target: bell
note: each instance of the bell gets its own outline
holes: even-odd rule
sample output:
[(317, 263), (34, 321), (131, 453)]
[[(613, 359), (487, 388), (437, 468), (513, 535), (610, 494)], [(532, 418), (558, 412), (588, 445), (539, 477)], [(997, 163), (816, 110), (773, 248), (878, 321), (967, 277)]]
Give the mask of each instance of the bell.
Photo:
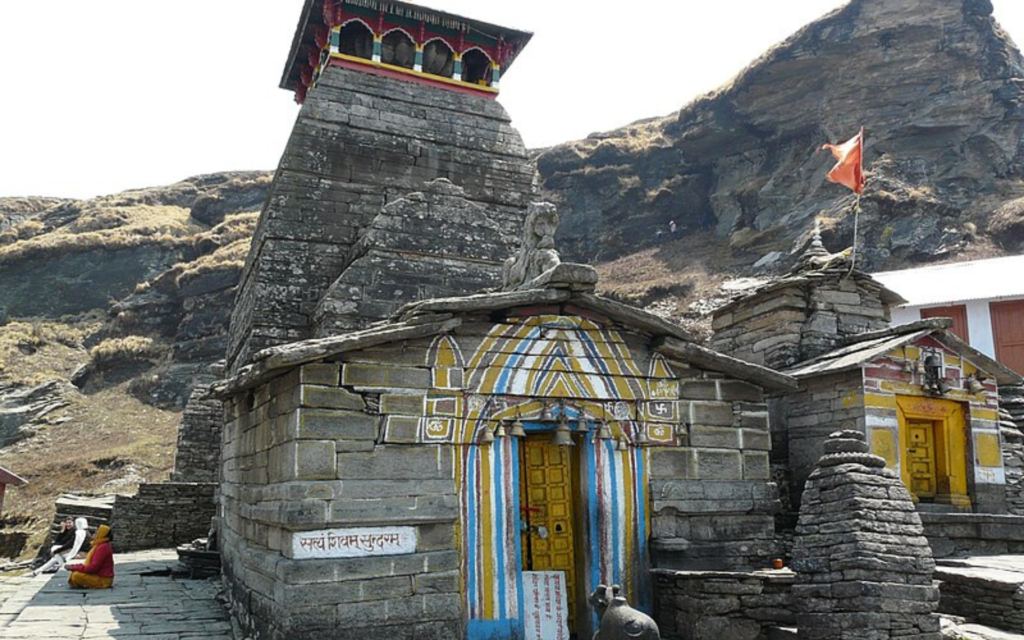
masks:
[(516, 420), (512, 424), (510, 434), (512, 437), (519, 438), (524, 438), (526, 435), (523, 423), (517, 414)]
[(550, 421), (554, 420), (554, 414), (552, 406), (545, 401), (541, 414), (541, 421)]
[(577, 433), (585, 434), (589, 432), (589, 426), (584, 415), (581, 411), (578, 416), (575, 431)]
[(574, 442), (573, 442), (570, 429), (565, 421), (561, 421), (554, 432), (554, 443), (558, 446), (574, 446)]
[(643, 425), (636, 425), (635, 430), (634, 442), (638, 446), (644, 446), (650, 443), (646, 431), (646, 427)]
[(507, 437), (507, 433), (504, 420), (499, 422), (494, 435), (498, 438), (503, 438)]
[(612, 433), (610, 428), (607, 422), (602, 421), (596, 437), (601, 440), (608, 440), (613, 438)]
[(491, 429), (489, 424), (485, 424), (478, 441), (482, 444), (490, 444), (494, 442), (494, 435)]
[(984, 391), (984, 386), (978, 379), (973, 377), (968, 377), (968, 388), (971, 393), (974, 394), (980, 393)]
[(616, 446), (616, 451), (627, 451), (629, 447), (626, 440), (623, 434), (618, 440)]

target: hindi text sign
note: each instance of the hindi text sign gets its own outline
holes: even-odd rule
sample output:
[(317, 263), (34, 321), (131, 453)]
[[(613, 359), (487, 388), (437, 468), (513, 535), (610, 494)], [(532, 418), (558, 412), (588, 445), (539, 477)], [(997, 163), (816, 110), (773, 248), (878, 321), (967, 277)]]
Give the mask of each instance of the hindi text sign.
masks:
[(523, 575), (525, 628), (525, 640), (569, 640), (567, 591), (564, 573), (560, 571), (524, 571)]
[(402, 555), (415, 553), (417, 540), (415, 527), (396, 527), (352, 528), (297, 532), (292, 533), (292, 557), (296, 559), (327, 558), (348, 558), (357, 557)]

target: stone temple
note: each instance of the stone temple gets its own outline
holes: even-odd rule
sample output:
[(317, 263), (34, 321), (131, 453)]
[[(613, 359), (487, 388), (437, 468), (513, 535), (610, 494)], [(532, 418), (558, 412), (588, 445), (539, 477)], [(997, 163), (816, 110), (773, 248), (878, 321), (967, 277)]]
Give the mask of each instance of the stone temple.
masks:
[[(888, 329), (889, 307), (898, 297), (815, 242), (795, 272), (718, 310), (711, 349), (672, 322), (595, 294), (597, 274), (590, 266), (562, 263), (553, 243), (558, 211), (535, 198), (534, 171), (521, 140), (496, 98), (500, 79), (529, 41), (530, 34), (402, 2), (378, 0), (306, 0), (281, 83), (303, 104), (257, 227), (232, 318), (225, 376), (211, 392), (223, 404), (217, 524), (226, 585), (235, 623), (253, 640), (380, 639), (544, 640), (594, 637), (605, 608), (623, 611), (617, 592), (658, 621), (664, 638), (755, 640), (804, 619), (803, 638), (936, 636), (933, 548), (949, 554), (984, 546), (1003, 552), (1024, 552), (1024, 513), (1010, 515), (1006, 469), (1024, 465), (1001, 435), (998, 390), (1022, 378), (955, 339), (941, 320)], [(877, 545), (874, 528), (893, 529), (860, 508), (872, 500), (903, 528)], [(890, 594), (915, 615), (902, 618), (872, 594)], [(803, 573), (765, 569), (791, 556), (804, 563)], [(833, 629), (826, 609), (858, 625)], [(854, 571), (841, 570), (848, 551), (856, 553)], [(833, 492), (848, 510), (822, 504)], [(911, 540), (914, 553), (893, 552)]]

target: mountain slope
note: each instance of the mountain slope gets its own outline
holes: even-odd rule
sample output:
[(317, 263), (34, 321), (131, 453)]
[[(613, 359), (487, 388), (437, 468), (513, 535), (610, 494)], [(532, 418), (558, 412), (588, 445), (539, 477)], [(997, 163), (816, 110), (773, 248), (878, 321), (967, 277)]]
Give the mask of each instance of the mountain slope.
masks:
[(772, 250), (790, 251), (816, 213), (830, 217), (826, 238), (837, 249), (852, 243), (852, 200), (842, 188), (824, 181), (832, 157), (819, 149), (824, 142), (844, 141), (866, 125), (869, 186), (862, 207), (862, 240), (868, 267), (953, 256), (967, 246), (976, 228), (985, 233), (990, 215), (1005, 201), (1024, 195), (1021, 138), (1024, 133), (1024, 64), (1017, 49), (994, 21), (989, 0), (852, 0), (849, 4), (811, 24), (762, 56), (727, 85), (673, 114), (549, 149), (538, 155), (538, 166), (546, 193), (561, 205), (563, 246), (596, 248), (577, 251), (577, 257), (615, 257), (653, 239), (673, 219), (687, 232), (709, 228), (754, 259)]

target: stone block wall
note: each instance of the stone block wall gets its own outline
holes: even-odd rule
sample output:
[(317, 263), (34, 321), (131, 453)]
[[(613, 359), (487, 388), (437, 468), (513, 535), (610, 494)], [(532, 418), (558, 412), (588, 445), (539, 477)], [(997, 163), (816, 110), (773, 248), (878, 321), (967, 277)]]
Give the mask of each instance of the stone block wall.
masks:
[(467, 199), (465, 190), (443, 178), (425, 184), (423, 190), (390, 202), (360, 235), (351, 253), (352, 259), (326, 292), (314, 315), (315, 336), (329, 336), (366, 327), (370, 322), (391, 316), (404, 304), (424, 299), (468, 294), (501, 286), (501, 263), (515, 250), (515, 238), (507, 233), (507, 226), (484, 207)]
[(795, 625), (796, 617), (790, 592), (796, 576), (789, 570), (766, 570), (750, 572), (696, 571), (676, 571), (657, 569), (653, 571), (656, 596), (655, 618), (663, 638), (682, 638), (688, 640), (755, 640), (768, 637), (770, 628)]
[(921, 513), (920, 517), (935, 557), (942, 558), (970, 555), (991, 555), (1020, 554), (1024, 553), (1024, 516), (1015, 515), (949, 513)]
[(171, 548), (208, 535), (216, 512), (215, 493), (217, 488), (215, 483), (189, 483), (171, 482), (158, 484), (142, 484), (135, 496), (117, 496), (114, 503), (111, 525), (115, 538), (115, 549), (120, 552), (159, 548)]
[(802, 329), (807, 319), (806, 300), (800, 287), (795, 283), (789, 286), (772, 289), (771, 295), (739, 300), (715, 312), (712, 325), (714, 332), (711, 343), (712, 348), (745, 361), (776, 368), (782, 368), (799, 362)]
[(506, 111), (495, 101), (333, 66), (326, 69), (301, 109), (258, 224), (232, 317), (228, 351), (228, 369), (235, 370), (262, 348), (312, 337), (313, 317), (328, 288), (352, 260), (350, 250), (357, 237), (388, 203), (419, 189), (428, 181), (445, 177), (464, 190), (468, 199), (485, 207), (512, 237), (524, 220), (526, 206), (534, 191), (535, 171)]
[(175, 452), (175, 465), (171, 477), (172, 482), (217, 482), (220, 457), (220, 444), (223, 419), (223, 411), (221, 402), (213, 398), (203, 399), (209, 388), (208, 384), (194, 389), (185, 407), (179, 427), (177, 444)]
[(865, 274), (854, 271), (852, 277), (844, 267), (828, 270), (789, 276), (717, 310), (714, 315), (712, 345), (714, 349), (743, 360), (779, 369), (810, 359), (839, 347), (844, 339), (869, 331), (887, 328), (890, 317), (889, 308), (882, 302), (881, 285)]
[(803, 380), (800, 391), (772, 400), (772, 415), (779, 418), (773, 425), (773, 439), (782, 445), (771, 453), (779, 469), (788, 473), (788, 504), (794, 512), (799, 509), (804, 483), (823, 453), (824, 443), (829, 434), (839, 429), (864, 430), (865, 414), (863, 403), (861, 374), (859, 370)]
[(672, 368), (681, 376), (695, 376), (680, 385), (681, 411), (684, 448), (651, 449), (652, 541), (654, 566), (677, 568), (734, 568), (745, 569), (763, 567), (774, 553), (774, 515), (779, 507), (776, 485), (772, 482), (768, 455), (771, 447), (767, 406), (760, 388), (674, 363)]
[(1007, 509), (1010, 514), (1024, 515), (1024, 386), (1006, 386), (999, 389), (1000, 429), (1003, 446), (1003, 459), (1006, 478), (1006, 493)]
[[(360, 395), (340, 386), (339, 364), (308, 364), (227, 404), (223, 451), (222, 499), (224, 516), (221, 525), (224, 572), (238, 619), (248, 632), (262, 639), (313, 639), (345, 628), (350, 638), (454, 638), (462, 624), (459, 566), (455, 535), (457, 512), (454, 481), (454, 449), (444, 445), (380, 444), (383, 417), (372, 404), (380, 400), (378, 394)], [(336, 527), (381, 526), (387, 524), (414, 526), (418, 540), (415, 553), (401, 556), (304, 560), (294, 558), (293, 536), (298, 532)]]

